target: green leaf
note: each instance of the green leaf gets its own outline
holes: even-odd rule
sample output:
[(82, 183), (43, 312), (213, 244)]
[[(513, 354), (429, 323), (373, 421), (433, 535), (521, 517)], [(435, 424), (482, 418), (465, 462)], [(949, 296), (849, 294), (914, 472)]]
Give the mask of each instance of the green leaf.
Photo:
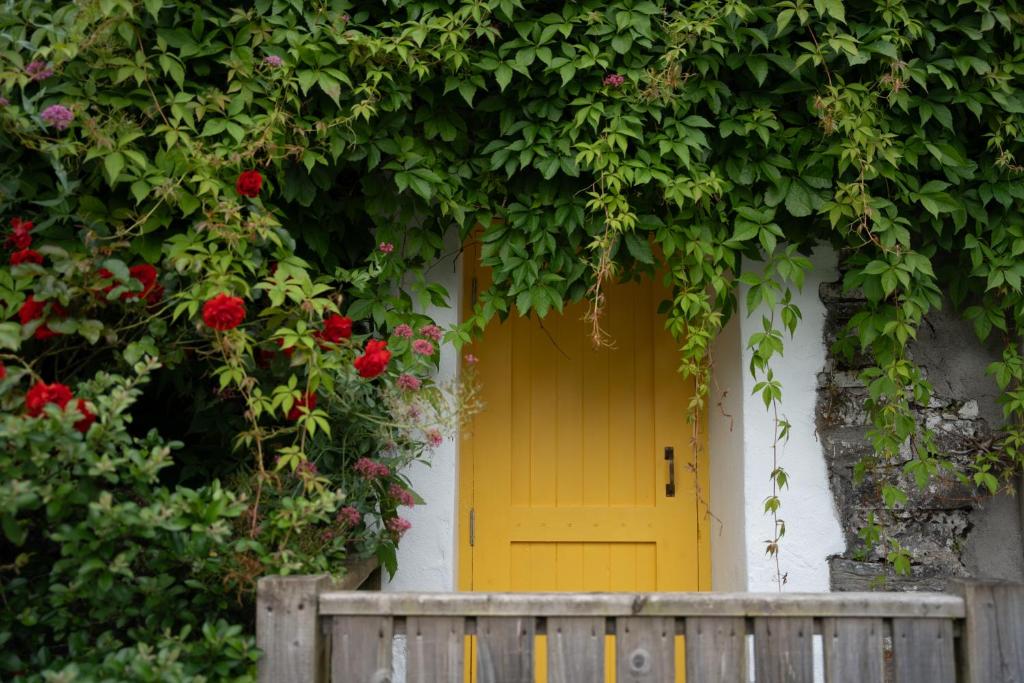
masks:
[(630, 254), (637, 260), (643, 263), (650, 264), (654, 264), (655, 262), (649, 243), (632, 232), (625, 233), (625, 243)]
[(785, 201), (785, 205), (788, 212), (795, 217), (806, 217), (813, 213), (812, 199), (810, 194), (800, 181), (795, 180), (791, 182)]
[(497, 67), (494, 74), (501, 91), (504, 91), (512, 79), (513, 71), (511, 67), (504, 63), (500, 63)]
[(115, 183), (125, 165), (125, 157), (119, 152), (110, 152), (104, 158), (104, 167), (108, 181), (112, 185)]

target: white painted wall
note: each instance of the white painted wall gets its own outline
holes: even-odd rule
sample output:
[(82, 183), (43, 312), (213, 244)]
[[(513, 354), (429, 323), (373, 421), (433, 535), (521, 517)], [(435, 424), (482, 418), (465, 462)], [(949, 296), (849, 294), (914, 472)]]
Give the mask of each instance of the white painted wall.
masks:
[[(812, 257), (813, 269), (808, 275), (803, 291), (793, 298), (804, 316), (794, 336), (785, 338), (785, 355), (773, 361), (773, 369), (782, 386), (783, 396), (780, 413), (792, 424), (789, 441), (780, 448), (779, 463), (790, 475), (790, 487), (781, 492), (780, 518), (786, 521), (786, 534), (781, 543), (779, 559), (781, 571), (788, 578), (784, 591), (829, 591), (829, 573), (826, 558), (846, 549), (829, 484), (822, 446), (817, 437), (815, 421), (816, 377), (824, 368), (826, 352), (824, 334), (825, 309), (818, 296), (819, 284), (837, 279), (836, 258), (832, 249), (818, 249)], [(741, 504), (745, 507), (746, 591), (777, 591), (774, 562), (765, 552), (765, 541), (773, 536), (773, 520), (763, 512), (764, 499), (771, 493), (773, 419), (760, 397), (752, 395), (754, 381), (748, 370), (751, 353), (745, 344), (750, 334), (761, 329), (763, 308), (748, 316), (740, 314), (742, 394), (743, 476), (742, 501), (711, 498), (713, 510), (725, 505)], [(715, 459), (716, 445), (712, 438), (709, 457)], [(757, 263), (745, 263), (745, 269), (756, 269)], [(745, 287), (739, 296), (741, 303), (746, 297)]]
[[(416, 463), (407, 472), (412, 488), (427, 502), (410, 510), (404, 509), (401, 514), (412, 523), (412, 529), (406, 533), (398, 548), (398, 571), (393, 579), (383, 585), (383, 591), (454, 591), (456, 587), (457, 555), (456, 525), (458, 494), (458, 437), (446, 439), (432, 454), (428, 464)], [(448, 308), (429, 307), (426, 312), (445, 330), (457, 322), (461, 304), (461, 264), (458, 235), (453, 233), (446, 242), (446, 252), (450, 255), (431, 267), (428, 274), (429, 279), (444, 286), (451, 295)], [(441, 385), (450, 384), (458, 378), (459, 357), (450, 345), (443, 345), (436, 380)]]

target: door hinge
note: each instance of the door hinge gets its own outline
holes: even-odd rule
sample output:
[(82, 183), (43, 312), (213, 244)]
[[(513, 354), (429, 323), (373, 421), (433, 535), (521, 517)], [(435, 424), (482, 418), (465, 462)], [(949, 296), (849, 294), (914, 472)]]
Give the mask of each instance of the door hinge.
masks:
[(472, 548), (475, 544), (475, 509), (471, 508), (469, 512), (469, 544)]
[(471, 279), (471, 291), (470, 296), (471, 302), (471, 306), (475, 306), (477, 301), (478, 285), (477, 277), (474, 275)]

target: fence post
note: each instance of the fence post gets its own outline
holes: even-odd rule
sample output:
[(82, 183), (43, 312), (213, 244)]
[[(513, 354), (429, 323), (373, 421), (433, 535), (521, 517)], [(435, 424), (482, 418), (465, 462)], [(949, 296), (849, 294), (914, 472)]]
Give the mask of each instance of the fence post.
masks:
[(962, 636), (962, 661), (965, 683), (1024, 683), (1024, 584), (1019, 584), (991, 581), (969, 581), (958, 584), (959, 593), (964, 597), (966, 614)]
[(327, 642), (319, 623), (319, 594), (330, 586), (329, 575), (308, 576), (266, 576), (259, 579), (257, 586), (257, 616), (256, 620), (257, 644), (263, 653), (258, 665), (258, 683), (326, 683)]

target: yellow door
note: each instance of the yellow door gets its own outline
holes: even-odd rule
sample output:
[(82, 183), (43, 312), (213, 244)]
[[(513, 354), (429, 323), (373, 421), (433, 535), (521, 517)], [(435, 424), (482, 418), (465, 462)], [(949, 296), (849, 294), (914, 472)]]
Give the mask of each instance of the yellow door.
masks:
[[(460, 453), (460, 589), (476, 591), (693, 591), (710, 589), (708, 539), (702, 528), (707, 495), (704, 439), (687, 421), (687, 405), (693, 389), (677, 372), (679, 354), (656, 307), (668, 295), (659, 282), (648, 281), (609, 286), (603, 322), (614, 348), (592, 349), (582, 304), (567, 307), (563, 314), (552, 313), (542, 321), (511, 316), (506, 322), (493, 321), (480, 340), (467, 350), (479, 359), (474, 369), (485, 407), (464, 430)], [(474, 269), (479, 260), (478, 245), (466, 246), (464, 292), (488, 287), (489, 273)], [(674, 467), (674, 492), (666, 489)], [(674, 461), (666, 461), (666, 449), (672, 449)]]

